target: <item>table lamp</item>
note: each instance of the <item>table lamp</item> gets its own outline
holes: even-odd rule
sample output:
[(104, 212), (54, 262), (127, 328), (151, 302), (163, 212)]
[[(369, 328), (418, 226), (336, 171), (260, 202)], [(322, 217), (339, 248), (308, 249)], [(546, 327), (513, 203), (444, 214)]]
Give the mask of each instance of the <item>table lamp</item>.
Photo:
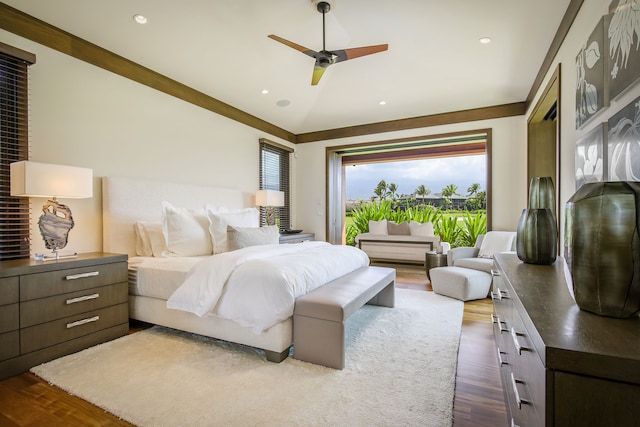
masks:
[(70, 208), (66, 205), (59, 203), (56, 198), (91, 198), (93, 191), (93, 173), (92, 169), (64, 165), (41, 163), (29, 161), (18, 161), (10, 164), (10, 196), (27, 197), (44, 197), (51, 198), (44, 205), (42, 209), (43, 213), (38, 222), (40, 231), (47, 249), (51, 249), (56, 260), (58, 257), (58, 251), (66, 246), (68, 242), (68, 233), (74, 226), (74, 222)]
[(258, 190), (256, 193), (256, 205), (261, 206), (266, 208), (266, 224), (270, 226), (276, 224), (276, 208), (284, 206), (284, 199), (285, 193), (281, 191), (275, 190), (270, 190)]

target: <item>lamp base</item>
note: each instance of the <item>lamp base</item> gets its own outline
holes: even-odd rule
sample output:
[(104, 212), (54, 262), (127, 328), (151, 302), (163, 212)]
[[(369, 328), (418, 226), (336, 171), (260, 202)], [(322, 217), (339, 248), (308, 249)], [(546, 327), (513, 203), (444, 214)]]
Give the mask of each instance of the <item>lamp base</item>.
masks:
[(272, 226), (276, 225), (277, 215), (277, 209), (276, 207), (268, 206), (266, 209), (265, 221), (267, 226)]
[(47, 249), (51, 249), (54, 253), (57, 260), (58, 258), (58, 250), (67, 246), (69, 232), (75, 225), (70, 208), (66, 205), (57, 202), (55, 198), (52, 200), (48, 200), (43, 206), (43, 214), (38, 221), (39, 229)]

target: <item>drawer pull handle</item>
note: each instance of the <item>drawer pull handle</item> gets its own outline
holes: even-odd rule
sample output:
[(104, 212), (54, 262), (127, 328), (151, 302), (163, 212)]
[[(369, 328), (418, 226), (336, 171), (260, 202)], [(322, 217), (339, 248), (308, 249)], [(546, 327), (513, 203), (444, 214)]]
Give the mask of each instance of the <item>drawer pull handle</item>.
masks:
[[(509, 331), (506, 326), (506, 322), (504, 321), (497, 315), (492, 314), (491, 316), (492, 320), (492, 323), (497, 324), (501, 333), (504, 332), (509, 332)], [(503, 326), (504, 324), (504, 328)]]
[(518, 391), (517, 384), (518, 383), (523, 383), (523, 381), (515, 378), (514, 374), (512, 372), (511, 374), (511, 378), (512, 386), (514, 391), (515, 397), (516, 402), (518, 406), (518, 409), (521, 409), (523, 403), (524, 404), (529, 404), (529, 401), (526, 400), (521, 398)]
[(99, 271), (95, 271), (91, 272), (83, 273), (73, 275), (69, 275), (64, 278), (67, 280), (74, 280), (84, 278), (99, 276)]
[(505, 362), (502, 358), (502, 354), (506, 354), (506, 353), (501, 351), (499, 347), (497, 349), (497, 353), (499, 364), (499, 366), (502, 366), (509, 363)]
[(518, 353), (518, 355), (522, 355), (522, 350), (529, 350), (529, 348), (520, 344), (518, 340), (518, 335), (524, 335), (522, 334), (518, 334), (512, 326), (511, 330), (511, 334), (514, 344), (515, 347)]
[(99, 320), (100, 318), (99, 316), (95, 316), (93, 317), (84, 319), (69, 323), (66, 325), (67, 329), (73, 328), (74, 327), (83, 325), (89, 323), (95, 322)]
[(498, 270), (491, 269), (491, 275), (494, 276), (500, 276), (500, 274)]
[(85, 301), (99, 298), (99, 293), (94, 293), (96, 294), (87, 295), (66, 300), (66, 304), (68, 305), (76, 303)]
[(502, 295), (500, 291), (496, 292), (491, 292), (491, 299), (494, 301), (498, 300), (499, 302), (502, 298)]
[(519, 427), (519, 425), (515, 424), (515, 422), (512, 417), (511, 422), (511, 427)]

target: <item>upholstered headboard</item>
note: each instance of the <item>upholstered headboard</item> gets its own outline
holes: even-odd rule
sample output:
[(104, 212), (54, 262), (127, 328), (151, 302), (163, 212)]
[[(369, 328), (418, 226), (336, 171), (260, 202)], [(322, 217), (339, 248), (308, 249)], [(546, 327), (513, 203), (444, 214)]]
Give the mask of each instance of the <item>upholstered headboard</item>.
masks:
[(160, 221), (162, 214), (161, 201), (167, 201), (175, 206), (193, 209), (201, 208), (208, 204), (227, 207), (234, 209), (243, 207), (243, 193), (234, 189), (181, 184), (116, 177), (102, 177), (103, 252), (127, 254), (135, 257), (135, 236), (134, 225), (136, 221)]

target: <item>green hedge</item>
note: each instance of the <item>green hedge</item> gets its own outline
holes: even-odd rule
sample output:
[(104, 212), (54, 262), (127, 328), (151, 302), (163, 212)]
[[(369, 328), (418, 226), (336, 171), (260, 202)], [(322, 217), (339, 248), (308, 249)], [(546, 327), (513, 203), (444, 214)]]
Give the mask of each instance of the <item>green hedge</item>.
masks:
[(368, 232), (369, 228), (369, 220), (379, 221), (383, 219), (396, 222), (414, 221), (423, 223), (432, 222), (434, 226), (434, 234), (440, 236), (441, 241), (450, 243), (452, 247), (467, 246), (473, 246), (478, 235), (486, 233), (486, 211), (471, 213), (467, 211), (444, 211), (431, 205), (395, 207), (389, 199), (365, 204), (359, 208), (354, 209), (351, 213), (351, 220), (346, 229), (346, 244), (355, 246), (355, 238), (358, 234)]

